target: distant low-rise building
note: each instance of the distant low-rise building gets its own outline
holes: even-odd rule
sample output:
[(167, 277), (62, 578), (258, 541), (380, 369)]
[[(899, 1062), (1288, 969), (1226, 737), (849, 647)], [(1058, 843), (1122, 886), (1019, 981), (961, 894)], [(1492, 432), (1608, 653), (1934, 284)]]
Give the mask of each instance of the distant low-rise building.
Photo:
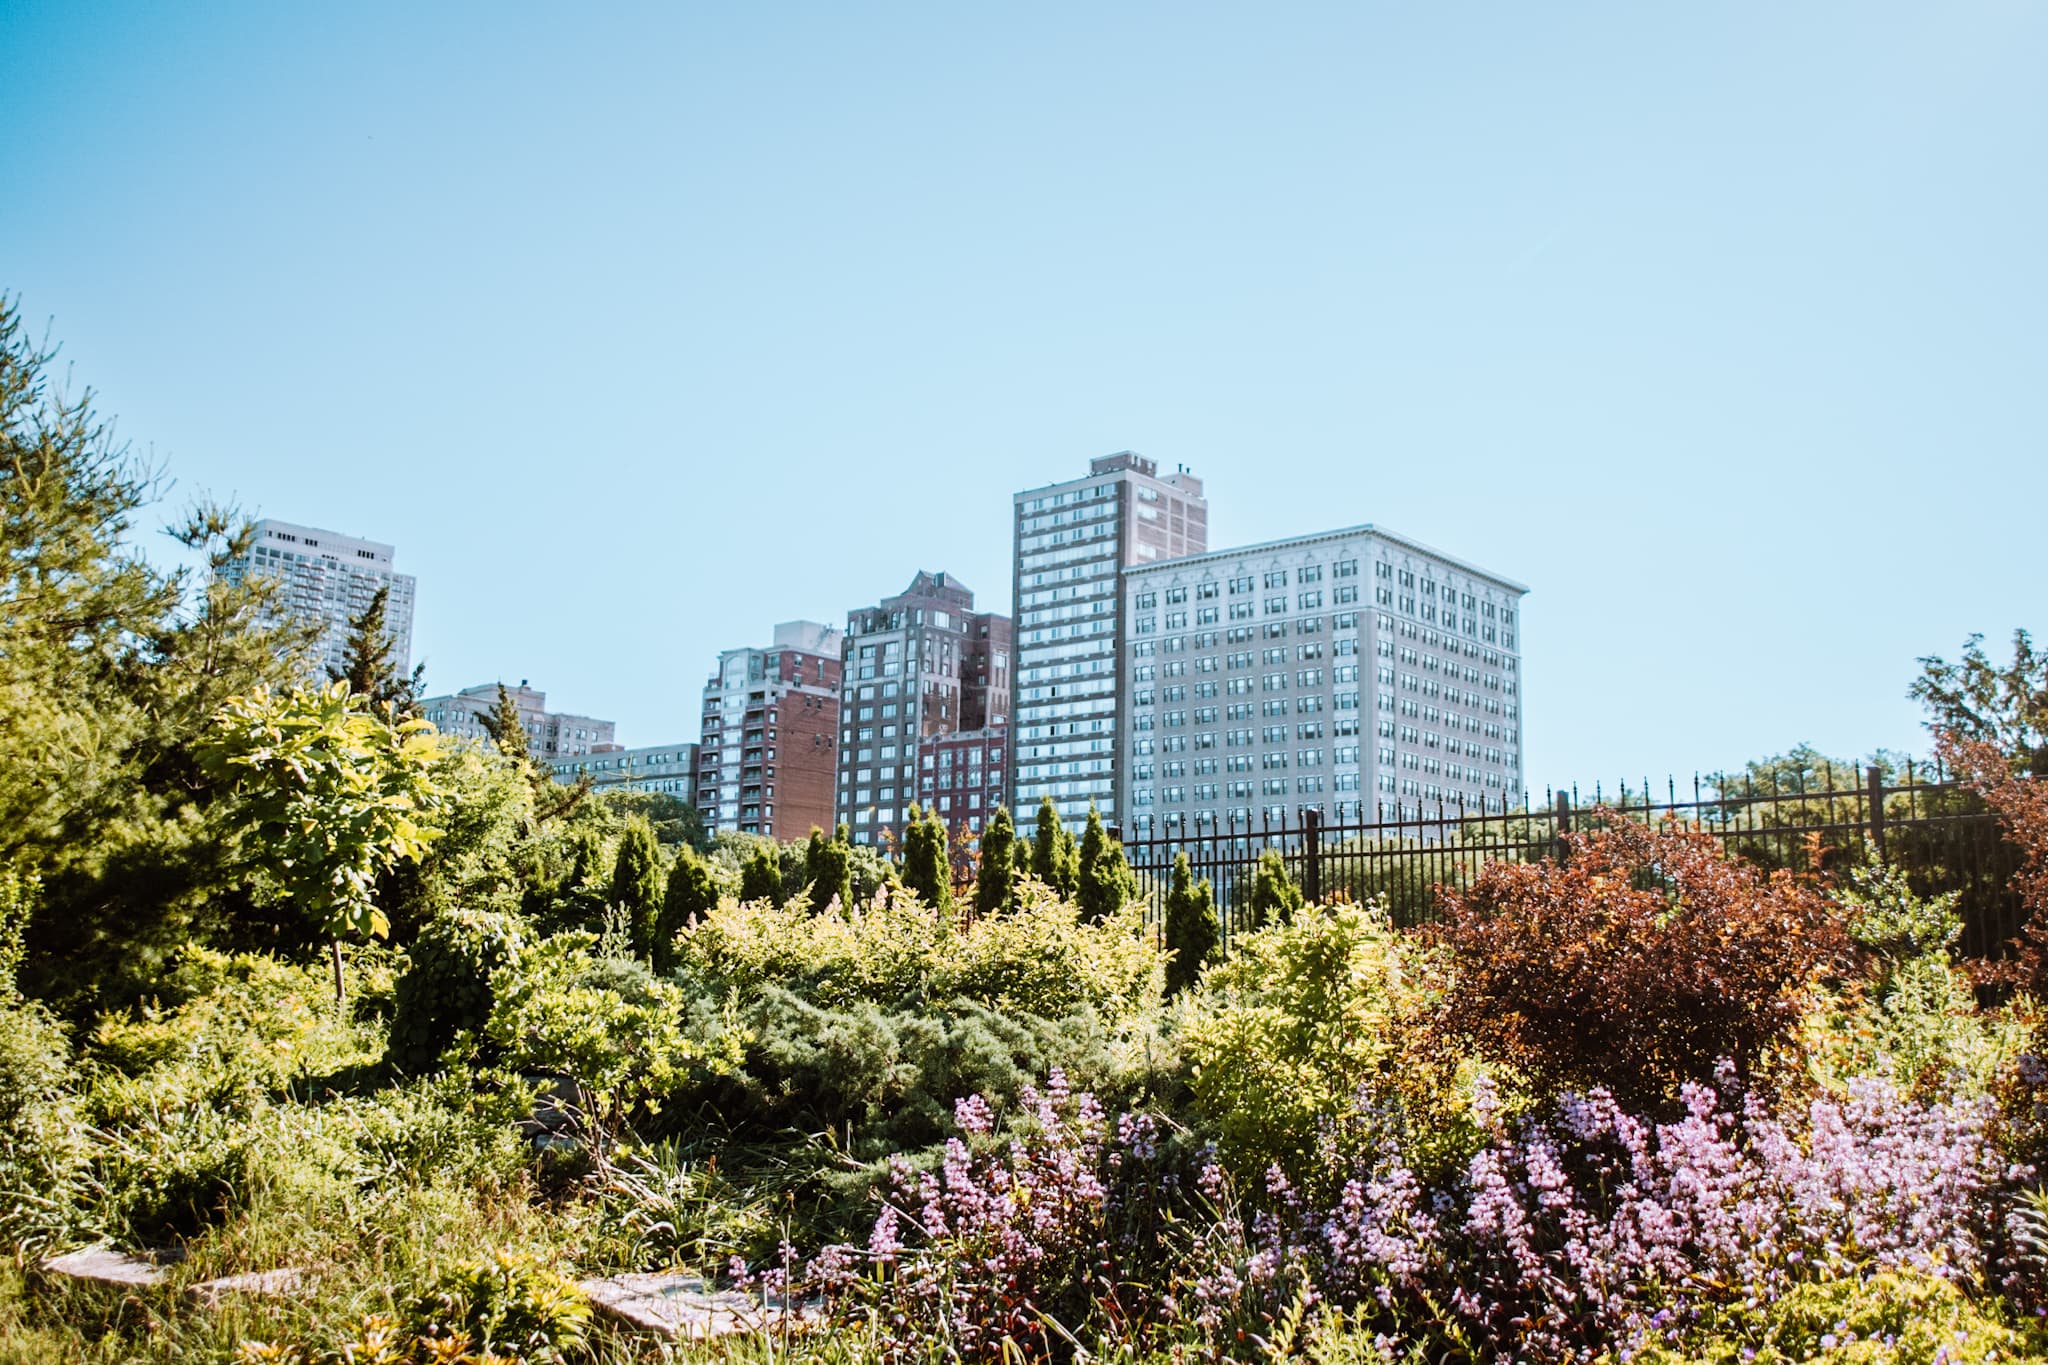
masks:
[[(527, 736), (529, 754), (543, 764), (588, 754), (601, 747), (614, 746), (615, 722), (586, 716), (549, 712), (546, 706), (546, 694), (523, 681), (516, 687), (505, 685), (517, 708)], [(489, 683), (466, 688), (454, 694), (425, 698), (420, 704), (420, 714), (443, 734), (484, 742), (490, 738), (481, 718), (496, 711), (499, 683)]]
[(578, 756), (551, 760), (549, 765), (555, 781), (570, 786), (586, 777), (600, 791), (617, 790), (668, 793), (694, 803), (699, 747), (695, 742), (628, 748), (607, 745)]
[(776, 625), (771, 645), (725, 651), (704, 690), (695, 804), (709, 830), (761, 834), (784, 840), (803, 838), (813, 827), (828, 828), (832, 825), (837, 732), (839, 727), (842, 631), (819, 623), (797, 620)]

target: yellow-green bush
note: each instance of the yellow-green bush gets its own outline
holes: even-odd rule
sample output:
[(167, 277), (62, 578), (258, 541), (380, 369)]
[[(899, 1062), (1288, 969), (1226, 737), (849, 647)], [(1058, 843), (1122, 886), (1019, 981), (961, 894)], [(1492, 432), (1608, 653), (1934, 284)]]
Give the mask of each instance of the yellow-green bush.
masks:
[(1763, 1310), (1736, 1310), (1704, 1329), (1676, 1334), (1678, 1341), (1653, 1330), (1627, 1359), (1638, 1365), (1788, 1365), (1792, 1362), (1816, 1361), (1839, 1365), (1970, 1365), (2038, 1360), (2048, 1343), (2014, 1331), (1946, 1280), (1905, 1272), (1888, 1272), (1865, 1278), (1803, 1285)]
[(1459, 1148), (1467, 1136), (1449, 1075), (1422, 1056), (1418, 1044), (1433, 999), (1417, 973), (1417, 951), (1375, 906), (1303, 906), (1290, 921), (1237, 937), (1230, 958), (1206, 972), (1181, 1036), (1198, 1108), (1218, 1130), (1226, 1154), (1243, 1170), (1255, 1174), (1274, 1162), (1297, 1177), (1306, 1172), (1325, 1127), (1338, 1122), (1409, 1122), (1424, 1139)]

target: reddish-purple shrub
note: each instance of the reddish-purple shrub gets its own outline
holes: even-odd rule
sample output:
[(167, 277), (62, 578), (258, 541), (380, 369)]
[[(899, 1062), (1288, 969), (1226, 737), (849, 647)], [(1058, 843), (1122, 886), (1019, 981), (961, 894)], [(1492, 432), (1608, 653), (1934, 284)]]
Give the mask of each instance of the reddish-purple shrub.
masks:
[(1671, 827), (1653, 832), (1629, 821), (1618, 821), (1593, 833), (1571, 836), (1565, 861), (1488, 865), (1466, 892), (1443, 892), (1444, 921), (1432, 932), (1446, 953), (1446, 989), (1435, 1027), (1448, 1049), (1471, 1050), (1510, 1069), (1544, 1095), (1604, 1088), (1626, 1103), (1654, 1111), (1668, 1107), (1684, 1083), (1708, 1076), (1720, 1059), (1732, 1059), (1742, 1075), (1799, 1023), (1815, 977), (1847, 961), (1850, 945), (1838, 911), (1829, 901), (1785, 872), (1766, 873), (1723, 856), (1712, 837)]

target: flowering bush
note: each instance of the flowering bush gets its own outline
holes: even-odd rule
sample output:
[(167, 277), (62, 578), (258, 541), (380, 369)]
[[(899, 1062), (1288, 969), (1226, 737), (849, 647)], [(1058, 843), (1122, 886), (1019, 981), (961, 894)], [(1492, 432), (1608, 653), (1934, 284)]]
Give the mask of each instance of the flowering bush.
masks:
[(1525, 1078), (1540, 1096), (1602, 1087), (1633, 1106), (1668, 1109), (1682, 1084), (1705, 1077), (1725, 1057), (1747, 1077), (1760, 1057), (1800, 1025), (1815, 978), (1844, 963), (1851, 948), (1836, 906), (1783, 871), (1767, 875), (1723, 856), (1710, 837), (1673, 828), (1656, 833), (1626, 820), (1590, 834), (1569, 836), (1569, 857), (1561, 863), (1489, 864), (1466, 892), (1444, 892), (1444, 920), (1435, 933), (1449, 953), (1449, 978), (1437, 1024), (1445, 1046), (1457, 1053), (1469, 1049)]
[(1007, 1347), (1039, 1355), (1054, 1351), (1073, 1329), (1127, 1333), (1159, 1319), (1158, 1288), (1168, 1253), (1178, 1182), (1162, 1162), (1158, 1120), (1143, 1114), (1125, 1115), (1111, 1126), (1093, 1095), (1070, 1093), (1063, 1075), (1054, 1071), (1044, 1090), (1026, 1089), (1015, 1136), (996, 1147), (994, 1111), (980, 1096), (960, 1101), (955, 1113), (960, 1135), (947, 1142), (939, 1170), (918, 1174), (899, 1161), (890, 1196), (865, 1248), (831, 1247), (812, 1268), (813, 1276), (834, 1295), (854, 1292), (876, 1310), (877, 1324), (894, 1352), (921, 1354), (934, 1341), (969, 1359), (1001, 1359)]

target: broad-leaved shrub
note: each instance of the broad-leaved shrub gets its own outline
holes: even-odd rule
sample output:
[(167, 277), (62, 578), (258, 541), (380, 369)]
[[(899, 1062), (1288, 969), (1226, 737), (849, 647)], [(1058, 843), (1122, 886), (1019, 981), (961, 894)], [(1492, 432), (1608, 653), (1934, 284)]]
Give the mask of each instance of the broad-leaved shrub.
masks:
[(1799, 1026), (1821, 976), (1844, 969), (1851, 948), (1838, 907), (1785, 872), (1765, 873), (1723, 856), (1708, 835), (1618, 821), (1593, 833), (1570, 836), (1564, 862), (1489, 863), (1467, 890), (1443, 892), (1444, 918), (1433, 934), (1447, 952), (1447, 985), (1437, 1021), (1441, 1039), (1453, 1051), (1469, 1049), (1523, 1077), (1539, 1096), (1603, 1086), (1627, 1103), (1650, 1109), (1668, 1105), (1683, 1084), (1712, 1074), (1720, 1059), (1729, 1059), (1743, 1075)]

